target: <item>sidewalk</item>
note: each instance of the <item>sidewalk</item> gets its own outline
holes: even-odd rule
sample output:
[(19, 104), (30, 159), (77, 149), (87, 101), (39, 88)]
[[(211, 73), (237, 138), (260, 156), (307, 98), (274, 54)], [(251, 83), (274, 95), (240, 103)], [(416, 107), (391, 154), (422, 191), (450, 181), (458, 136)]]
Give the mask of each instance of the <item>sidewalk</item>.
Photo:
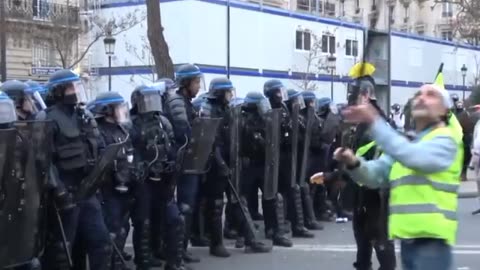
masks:
[(462, 181), (460, 186), (459, 193), (459, 198), (474, 198), (478, 196), (477, 185), (478, 184), (474, 181)]

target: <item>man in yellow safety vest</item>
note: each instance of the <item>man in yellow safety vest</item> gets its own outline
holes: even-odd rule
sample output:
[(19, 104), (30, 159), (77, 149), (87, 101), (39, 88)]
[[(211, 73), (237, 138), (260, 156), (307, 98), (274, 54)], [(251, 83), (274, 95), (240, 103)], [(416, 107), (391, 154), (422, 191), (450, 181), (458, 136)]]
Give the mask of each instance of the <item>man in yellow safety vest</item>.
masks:
[(457, 227), (457, 213), (458, 199), (457, 192), (460, 182), (463, 158), (463, 148), (458, 144), (456, 131), (448, 125), (448, 111), (451, 106), (451, 100), (447, 91), (435, 85), (423, 85), (412, 101), (412, 116), (415, 123), (416, 138), (410, 140), (390, 127), (370, 104), (365, 104), (348, 107), (343, 113), (347, 121), (369, 124), (372, 138), (384, 153), (379, 159), (368, 161), (356, 156), (351, 149), (340, 148), (335, 151), (334, 158), (346, 164), (349, 172), (354, 180), (371, 188), (390, 187), (389, 216), (389, 238), (401, 240), (401, 261), (403, 270), (446, 270), (452, 268), (452, 247), (455, 242)]

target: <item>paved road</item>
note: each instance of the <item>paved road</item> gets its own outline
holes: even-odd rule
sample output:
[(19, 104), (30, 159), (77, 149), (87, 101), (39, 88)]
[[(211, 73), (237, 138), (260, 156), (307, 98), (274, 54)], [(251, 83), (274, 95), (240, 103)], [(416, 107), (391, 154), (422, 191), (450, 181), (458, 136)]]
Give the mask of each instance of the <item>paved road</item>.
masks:
[[(193, 252), (202, 258), (202, 263), (190, 265), (196, 270), (288, 270), (318, 270), (322, 269), (335, 270), (351, 270), (356, 250), (350, 223), (342, 224), (326, 223), (324, 231), (316, 232), (316, 239), (294, 239), (295, 246), (291, 248), (275, 248), (271, 254), (244, 254), (243, 250), (233, 249), (233, 241), (226, 241), (231, 250), (232, 256), (226, 259), (222, 259), (209, 256), (207, 248), (192, 248)], [(469, 213), (476, 209), (479, 204), (477, 199), (461, 199), (459, 212), (460, 220), (460, 226), (457, 244), (454, 251), (455, 269), (462, 270), (480, 270), (480, 216), (473, 216)], [(128, 243), (128, 249), (131, 253), (131, 243)]]

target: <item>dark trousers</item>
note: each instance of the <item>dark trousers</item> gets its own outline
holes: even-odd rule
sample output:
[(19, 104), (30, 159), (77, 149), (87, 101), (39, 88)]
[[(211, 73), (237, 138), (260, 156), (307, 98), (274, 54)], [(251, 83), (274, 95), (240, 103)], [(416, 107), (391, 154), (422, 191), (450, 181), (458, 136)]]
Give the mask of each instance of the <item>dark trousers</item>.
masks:
[(372, 190), (362, 187), (356, 186), (354, 199), (356, 204), (353, 214), (353, 224), (354, 235), (357, 246), (357, 255), (354, 267), (359, 270), (370, 270), (372, 264), (371, 260), (373, 249), (375, 250), (380, 267), (379, 270), (393, 270), (396, 266), (396, 261), (394, 245), (393, 241), (388, 240), (387, 231), (387, 211), (385, 211), (388, 203), (388, 197), (380, 194), (379, 190)]
[[(102, 212), (100, 202), (95, 195), (84, 201), (77, 203), (76, 207), (70, 210), (62, 211), (60, 214), (63, 224), (67, 241), (73, 246), (80, 247), (74, 249), (80, 252), (85, 253), (89, 256), (90, 270), (104, 270), (109, 263), (111, 252), (110, 237)], [(61, 235), (55, 213), (50, 213), (53, 215), (49, 219), (51, 223), (49, 227), (52, 231), (51, 239), (45, 253), (46, 263), (45, 269), (53, 270), (58, 269), (64, 269), (55, 258), (64, 256), (64, 252), (63, 248)], [(83, 265), (84, 261), (74, 261), (74, 264)], [(83, 259), (83, 256), (72, 256)]]

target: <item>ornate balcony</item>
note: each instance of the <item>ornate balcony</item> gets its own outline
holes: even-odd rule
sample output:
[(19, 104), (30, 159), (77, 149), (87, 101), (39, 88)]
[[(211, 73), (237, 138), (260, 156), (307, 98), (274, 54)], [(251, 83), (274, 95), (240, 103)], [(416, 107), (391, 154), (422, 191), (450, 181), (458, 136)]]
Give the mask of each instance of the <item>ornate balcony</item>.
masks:
[(5, 1), (6, 11), (6, 16), (7, 20), (20, 22), (41, 23), (41, 22), (52, 23), (73, 27), (79, 26), (80, 21), (79, 18), (79, 8), (78, 6), (55, 3), (53, 0), (0, 0)]

